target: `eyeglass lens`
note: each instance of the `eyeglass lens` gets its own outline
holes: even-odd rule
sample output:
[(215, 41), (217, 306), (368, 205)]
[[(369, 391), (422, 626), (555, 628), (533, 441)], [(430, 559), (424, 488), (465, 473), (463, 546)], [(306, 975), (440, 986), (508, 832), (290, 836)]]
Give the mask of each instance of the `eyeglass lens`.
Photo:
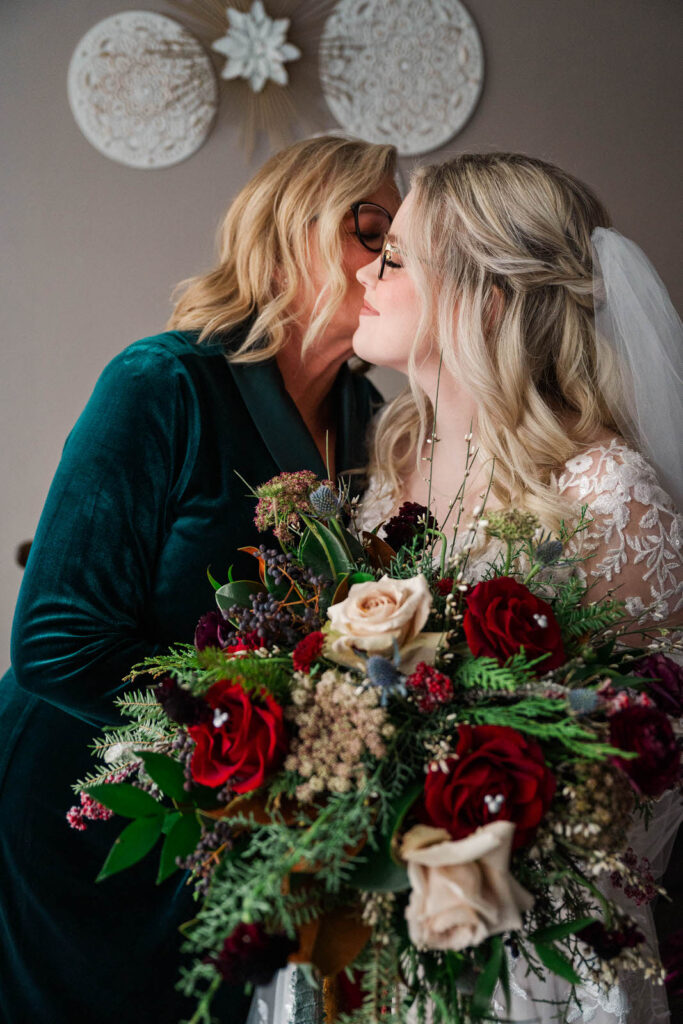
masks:
[(380, 252), (382, 248), (384, 237), (391, 227), (392, 219), (388, 212), (381, 207), (368, 203), (360, 203), (354, 210), (357, 236), (363, 245), (372, 252)]

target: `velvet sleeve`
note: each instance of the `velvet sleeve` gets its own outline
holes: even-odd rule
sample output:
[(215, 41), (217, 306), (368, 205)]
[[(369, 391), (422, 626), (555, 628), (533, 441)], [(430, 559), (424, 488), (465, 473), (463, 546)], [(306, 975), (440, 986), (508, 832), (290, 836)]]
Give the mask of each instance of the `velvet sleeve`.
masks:
[(188, 482), (197, 450), (200, 422), (192, 383), (181, 360), (160, 345), (137, 343), (116, 357), (103, 372), (91, 398), (70, 435), (48, 495), (25, 572), (12, 631), (12, 663), (20, 686), (83, 720), (100, 724), (116, 719), (112, 701), (132, 665), (157, 650), (146, 624), (146, 612), (153, 588), (155, 565), (174, 505)]

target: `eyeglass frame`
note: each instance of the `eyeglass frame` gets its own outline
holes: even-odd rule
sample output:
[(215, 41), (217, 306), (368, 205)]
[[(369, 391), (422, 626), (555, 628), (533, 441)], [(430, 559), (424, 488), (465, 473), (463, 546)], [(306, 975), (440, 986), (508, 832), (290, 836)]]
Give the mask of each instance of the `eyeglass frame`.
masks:
[(393, 217), (388, 210), (381, 205), (363, 200), (358, 200), (350, 206), (350, 210), (353, 214), (354, 218), (354, 233), (361, 245), (369, 251), (377, 254), (381, 253), (385, 243), (383, 241), (380, 249), (376, 249), (367, 244), (361, 236), (359, 221), (359, 209), (363, 206), (369, 206), (384, 213), (387, 217), (391, 225)]
[(380, 263), (378, 270), (378, 280), (382, 280), (386, 266), (393, 267), (397, 269), (401, 268), (402, 264), (395, 263), (389, 258), (389, 254), (397, 255), (401, 255), (401, 250), (396, 244), (385, 237), (382, 247), (379, 253)]

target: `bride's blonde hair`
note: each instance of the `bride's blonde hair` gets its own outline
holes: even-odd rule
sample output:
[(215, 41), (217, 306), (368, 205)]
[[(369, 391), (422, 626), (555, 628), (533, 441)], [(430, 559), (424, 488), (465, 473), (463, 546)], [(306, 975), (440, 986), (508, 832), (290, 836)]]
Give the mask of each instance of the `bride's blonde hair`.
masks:
[(329, 136), (299, 141), (271, 157), (234, 199), (221, 224), (218, 241), (218, 265), (212, 270), (179, 283), (176, 290), (177, 302), (167, 328), (200, 331), (199, 341), (228, 330), (253, 316), (252, 326), (233, 359), (242, 362), (258, 362), (272, 357), (286, 343), (287, 327), (295, 321), (294, 303), (302, 285), (312, 289), (309, 241), (311, 223), (317, 222), (317, 245), (327, 284), (317, 298), (310, 323), (303, 325), (302, 353), (322, 334), (342, 301), (348, 284), (343, 271), (341, 223), (353, 202), (366, 198), (395, 174), (396, 159), (395, 147)]
[(415, 379), (417, 355), (431, 338), (442, 353), (442, 370), (461, 382), (479, 406), (475, 437), (481, 460), (495, 459), (492, 493), (503, 508), (512, 506), (534, 512), (547, 527), (556, 528), (571, 510), (551, 485), (550, 474), (607, 429), (617, 432), (609, 407), (614, 366), (610, 348), (597, 337), (594, 330), (591, 234), (596, 226), (609, 227), (608, 213), (591, 190), (568, 173), (540, 160), (511, 153), (463, 155), (443, 164), (419, 168), (412, 177), (413, 200), (404, 241), (407, 252), (401, 258), (417, 284), (422, 301), (422, 315), (409, 366), (410, 387), (384, 409), (375, 432), (372, 467), (399, 497), (402, 480), (413, 470), (432, 425), (433, 409)]

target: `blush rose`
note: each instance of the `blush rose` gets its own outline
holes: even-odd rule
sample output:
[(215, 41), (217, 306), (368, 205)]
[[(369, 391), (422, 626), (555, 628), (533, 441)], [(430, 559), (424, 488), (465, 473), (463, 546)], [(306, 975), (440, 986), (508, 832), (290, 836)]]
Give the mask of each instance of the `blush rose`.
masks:
[(479, 828), (464, 839), (452, 841), (447, 831), (422, 825), (412, 829), (405, 835), (400, 854), (405, 861), (412, 889), (406, 915), (411, 940), (419, 948), (450, 950), (456, 951), (479, 944), (489, 936), (522, 927), (521, 913), (532, 908), (533, 898), (509, 873), (510, 854), (515, 828), (511, 822), (497, 821)]
[(399, 651), (400, 669), (405, 672), (411, 672), (419, 662), (433, 663), (441, 634), (421, 632), (430, 614), (432, 599), (426, 579), (422, 574), (408, 579), (392, 579), (386, 575), (378, 581), (370, 581), (351, 585), (347, 599), (329, 607), (327, 614), (330, 622), (324, 653), (330, 660), (350, 667), (365, 668), (365, 656), (378, 655), (393, 660), (395, 644)]

